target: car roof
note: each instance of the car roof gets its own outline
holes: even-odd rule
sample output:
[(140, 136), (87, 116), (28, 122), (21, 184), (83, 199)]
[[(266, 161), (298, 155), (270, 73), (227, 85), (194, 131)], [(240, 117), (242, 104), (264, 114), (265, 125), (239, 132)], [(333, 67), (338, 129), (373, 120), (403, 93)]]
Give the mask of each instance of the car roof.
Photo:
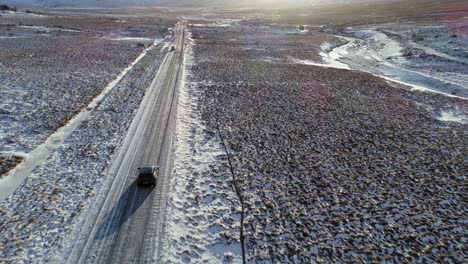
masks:
[(155, 166), (143, 166), (142, 168), (141, 166), (140, 172), (143, 173), (153, 173), (153, 172), (155, 168)]

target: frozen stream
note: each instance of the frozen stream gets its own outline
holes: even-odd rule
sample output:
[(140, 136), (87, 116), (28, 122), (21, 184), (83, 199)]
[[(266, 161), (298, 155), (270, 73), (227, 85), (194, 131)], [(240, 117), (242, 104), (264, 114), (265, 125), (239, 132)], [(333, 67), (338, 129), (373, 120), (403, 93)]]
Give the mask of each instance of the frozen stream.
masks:
[[(303, 63), (338, 68), (347, 68), (371, 73), (385, 79), (409, 86), (415, 89), (435, 92), (457, 97), (468, 98), (468, 76), (462, 73), (444, 72), (431, 73), (418, 67), (411, 67), (413, 63), (402, 56), (402, 52), (406, 45), (393, 40), (383, 33), (372, 30), (361, 30), (353, 33), (355, 34), (351, 37), (336, 36), (346, 44), (333, 46), (333, 45), (325, 42), (322, 46), (322, 57), (325, 64), (302, 62)], [(444, 59), (450, 58), (450, 56), (445, 54)], [(462, 63), (461, 67), (468, 67)], [(461, 63), (457, 59), (456, 63)]]

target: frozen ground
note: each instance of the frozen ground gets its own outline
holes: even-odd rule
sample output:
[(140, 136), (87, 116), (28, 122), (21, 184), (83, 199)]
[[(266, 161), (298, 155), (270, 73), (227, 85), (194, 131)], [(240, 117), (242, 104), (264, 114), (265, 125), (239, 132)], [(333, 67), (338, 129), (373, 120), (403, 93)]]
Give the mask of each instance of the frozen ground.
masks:
[(18, 39), (4, 39), (0, 41), (1, 49), (9, 51), (2, 54), (0, 67), (1, 91), (1, 115), (0, 124), (2, 137), (0, 145), (0, 151), (5, 152), (13, 151), (26, 153), (45, 140), (48, 135), (64, 124), (78, 111), (86, 106), (100, 91), (104, 87), (143, 50), (124, 43), (107, 42), (102, 40), (85, 38), (81, 36), (48, 37), (35, 35)]
[[(420, 91), (361, 72), (346, 70), (355, 68), (379, 75), (390, 74), (384, 71), (374, 72), (375, 68), (396, 69), (389, 78), (401, 78), (409, 67), (418, 74), (418, 82), (431, 75), (451, 82), (438, 92), (450, 94), (455, 91), (446, 88), (463, 79), (448, 79), (449, 75), (462, 76), (466, 67), (460, 42), (446, 48), (447, 40), (467, 40), (447, 34), (437, 37), (432, 31), (428, 33), (434, 40), (409, 32), (410, 27), (395, 28), (395, 24), (367, 27), (344, 28), (340, 31), (320, 32), (320, 26), (309, 26), (301, 31), (295, 26), (233, 19), (193, 21), (191, 30), (194, 43), (181, 96), (177, 127), (177, 145), (168, 208), (164, 260), (169, 263), (192, 262), (240, 262), (240, 208), (219, 136), (220, 130), (226, 140), (245, 205), (245, 243), (249, 262), (266, 263), (357, 262), (462, 262), (466, 259), (467, 199), (466, 183), (467, 123), (468, 104), (465, 99)], [(16, 192), (0, 204), (0, 261), (13, 263), (40, 262), (53, 255), (71, 229), (80, 231), (80, 219), (86, 219), (86, 210), (103, 186), (110, 182), (107, 171), (160, 61), (161, 53), (153, 48), (102, 100), (83, 122), (25, 181)], [(43, 64), (62, 65), (47, 48), (63, 48), (72, 54), (78, 43), (91, 70), (106, 66), (103, 62), (115, 59), (123, 66), (102, 70), (117, 73), (156, 37), (148, 27), (155, 20), (140, 24), (133, 18), (107, 18), (100, 22), (59, 17), (54, 20), (44, 20), (28, 15), (17, 17), (9, 15), (0, 18), (0, 46), (3, 40), (13, 50), (21, 38), (41, 42), (37, 48), (47, 55), (45, 63), (34, 54), (15, 52), (11, 55), (0, 53), (0, 61), (10, 63), (0, 69), (19, 69), (3, 77), (20, 89), (2, 88), (9, 93), (1, 93), (19, 112), (28, 114), (33, 106), (21, 104), (23, 97), (33, 92), (34, 106), (51, 105), (49, 88), (59, 79), (57, 93), (79, 105), (78, 110), (89, 104), (79, 96), (93, 98), (102, 91), (84, 85), (101, 78), (85, 71), (76, 78), (66, 79), (75, 63), (65, 64), (66, 77), (59, 75), (35, 90), (34, 79), (27, 79), (27, 66), (39, 71)], [(5, 157), (22, 156), (41, 142), (40, 138), (71, 118), (73, 111), (62, 117), (61, 112), (68, 102), (61, 98), (56, 98), (61, 104), (45, 111), (47, 130), (38, 129), (2, 146)], [(0, 121), (22, 124), (14, 112), (0, 112)], [(91, 37), (100, 56), (96, 57), (79, 37)], [(430, 63), (441, 66), (439, 73), (428, 72)], [(103, 51), (102, 46), (111, 45), (115, 58)], [(40, 78), (49, 73), (44, 70), (35, 75)], [(20, 78), (16, 85), (13, 78), (17, 71)], [(0, 131), (1, 138), (6, 138), (9, 131)], [(26, 45), (26, 51), (33, 53), (34, 47)], [(134, 54), (120, 57), (119, 51)], [(72, 59), (82, 60), (78, 51)], [(84, 78), (82, 87), (74, 82)], [(78, 87), (76, 92), (62, 87)], [(319, 62), (322, 57), (327, 67)]]
[(209, 262), (238, 263), (240, 259), (239, 228), (239, 203), (232, 188), (231, 176), (226, 168), (226, 154), (221, 146), (218, 135), (214, 132), (207, 129), (198, 110), (201, 96), (196, 81), (192, 80), (190, 73), (191, 63), (191, 49), (187, 48), (185, 81), (180, 90), (177, 123), (177, 138), (169, 201), (165, 244), (163, 250), (163, 263)]

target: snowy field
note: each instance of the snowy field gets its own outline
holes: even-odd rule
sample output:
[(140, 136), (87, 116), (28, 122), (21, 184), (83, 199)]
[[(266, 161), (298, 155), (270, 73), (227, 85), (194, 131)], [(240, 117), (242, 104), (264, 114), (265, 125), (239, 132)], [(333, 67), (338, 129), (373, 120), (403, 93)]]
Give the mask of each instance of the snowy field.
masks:
[[(376, 6), (353, 7), (347, 16), (327, 11), (312, 19), (308, 11), (248, 10), (219, 12), (211, 10), (178, 11), (182, 17), (189, 18), (183, 78), (179, 92), (174, 158), (169, 191), (162, 201), (167, 202), (166, 216), (149, 223), (164, 231), (164, 237), (150, 237), (162, 243), (162, 263), (241, 263), (244, 253), (249, 263), (415, 263), (462, 263), (467, 259), (468, 201), (466, 165), (468, 161), (468, 60), (466, 18), (448, 23), (436, 20), (394, 23), (397, 18), (387, 7), (368, 12)], [(165, 35), (172, 35), (173, 18), (144, 11), (137, 16), (127, 13), (119, 17), (107, 11), (78, 11), (69, 17), (66, 10), (54, 9), (52, 13), (0, 12), (0, 50), (0, 74), (0, 189), (9, 191), (0, 193), (0, 263), (41, 263), (61, 258), (82, 228), (101, 192), (113, 182), (108, 172), (146, 92), (169, 49), (169, 41), (159, 44)], [(351, 16), (361, 8), (374, 17)], [(418, 1), (411, 9), (397, 12), (419, 14)]]
[(2, 254), (0, 260), (7, 261), (17, 260), (20, 262), (34, 257), (38, 261), (44, 257), (60, 243), (60, 239), (69, 231), (80, 217), (84, 217), (81, 213), (106, 181), (107, 170), (123, 139), (127, 129), (144, 94), (145, 90), (149, 85), (159, 64), (161, 55), (155, 50), (149, 52), (143, 60), (132, 69), (97, 108), (65, 141), (56, 151), (52, 152), (50, 157), (30, 175), (14, 194), (10, 196), (1, 204), (0, 225), (1, 229), (0, 242)]

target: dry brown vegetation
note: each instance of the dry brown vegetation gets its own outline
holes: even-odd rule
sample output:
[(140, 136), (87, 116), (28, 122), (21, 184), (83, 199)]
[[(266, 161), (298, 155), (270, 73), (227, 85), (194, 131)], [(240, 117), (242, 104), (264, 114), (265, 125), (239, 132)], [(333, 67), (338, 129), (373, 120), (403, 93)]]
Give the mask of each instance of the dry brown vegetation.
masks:
[(0, 178), (11, 170), (25, 158), (17, 156), (11, 155), (6, 155), (4, 156), (0, 156)]

